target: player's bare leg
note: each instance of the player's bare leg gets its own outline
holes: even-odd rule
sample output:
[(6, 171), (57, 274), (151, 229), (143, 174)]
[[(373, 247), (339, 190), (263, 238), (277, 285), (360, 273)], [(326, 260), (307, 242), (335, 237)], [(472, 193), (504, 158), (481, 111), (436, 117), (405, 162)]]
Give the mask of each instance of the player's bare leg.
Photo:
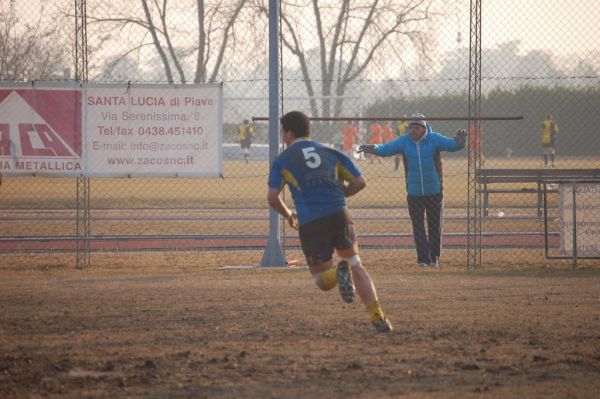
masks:
[(353, 281), (359, 296), (365, 305), (368, 313), (370, 314), (372, 324), (379, 332), (391, 332), (393, 328), (390, 321), (385, 316), (378, 299), (375, 287), (368, 273), (364, 268), (358, 254), (358, 249), (356, 244), (355, 247), (347, 249), (337, 250), (338, 254), (343, 260), (342, 262), (347, 262), (350, 266)]

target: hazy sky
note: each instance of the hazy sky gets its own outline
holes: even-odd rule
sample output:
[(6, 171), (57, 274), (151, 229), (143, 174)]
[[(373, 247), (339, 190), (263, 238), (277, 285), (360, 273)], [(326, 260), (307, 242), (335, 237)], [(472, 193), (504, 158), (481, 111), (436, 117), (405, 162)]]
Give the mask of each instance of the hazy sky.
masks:
[[(514, 40), (521, 40), (521, 50), (527, 51), (534, 49), (549, 50), (558, 55), (566, 55), (575, 52), (583, 52), (595, 50), (600, 50), (600, 0), (482, 0), (482, 45), (487, 48), (494, 47), (496, 44)], [(460, 26), (462, 37), (462, 46), (467, 46), (469, 38), (469, 8), (467, 0), (466, 7), (455, 10), (458, 14), (455, 20), (448, 18), (444, 27), (446, 39), (440, 38), (440, 48), (445, 49), (451, 49), (456, 47), (456, 33)]]
[(515, 37), (521, 40), (524, 48), (548, 49), (555, 53), (566, 54), (576, 51), (598, 50), (600, 46), (600, 0), (545, 0), (509, 1), (489, 0), (482, 3), (485, 8), (482, 12), (484, 33), (483, 40), (498, 42), (511, 37)]
[[(542, 49), (564, 54), (574, 51), (600, 49), (600, 0), (482, 0), (483, 42), (484, 47), (492, 47), (496, 44), (512, 40), (521, 40), (523, 50)], [(440, 29), (446, 34), (439, 38), (440, 48), (449, 50), (456, 47), (456, 34), (460, 29), (462, 37), (462, 45), (468, 44), (469, 32), (469, 0), (457, 0), (448, 12), (457, 16), (445, 18)], [(33, 10), (37, 11), (44, 2), (39, 0), (14, 0), (18, 11), (30, 17)], [(67, 0), (55, 0), (51, 2), (46, 2), (46, 7), (53, 8)], [(1, 9), (8, 11), (10, 0), (0, 0)]]

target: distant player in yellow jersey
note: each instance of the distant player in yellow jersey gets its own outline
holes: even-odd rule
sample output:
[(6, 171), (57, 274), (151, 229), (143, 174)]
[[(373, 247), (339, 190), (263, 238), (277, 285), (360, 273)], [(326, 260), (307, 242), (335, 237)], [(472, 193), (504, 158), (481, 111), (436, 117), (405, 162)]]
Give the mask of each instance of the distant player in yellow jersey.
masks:
[[(409, 124), (408, 120), (400, 120), (396, 128), (396, 136), (399, 137), (405, 134), (406, 134), (407, 130), (408, 130)], [(394, 156), (394, 171), (398, 171), (399, 169), (400, 161), (400, 157), (401, 156), (398, 155)], [(406, 115), (402, 115), (402, 117), (406, 117)]]
[(552, 114), (549, 114), (543, 122), (541, 130), (541, 135), (542, 149), (544, 160), (544, 166), (548, 166), (549, 162), (553, 168), (555, 165), (555, 145), (556, 135), (559, 130), (558, 126), (555, 122)]
[(250, 124), (248, 119), (245, 119), (241, 125), (239, 126), (239, 130), (240, 144), (244, 154), (244, 158), (247, 164), (249, 161), (249, 151), (251, 147), (253, 136), (254, 138), (254, 129)]

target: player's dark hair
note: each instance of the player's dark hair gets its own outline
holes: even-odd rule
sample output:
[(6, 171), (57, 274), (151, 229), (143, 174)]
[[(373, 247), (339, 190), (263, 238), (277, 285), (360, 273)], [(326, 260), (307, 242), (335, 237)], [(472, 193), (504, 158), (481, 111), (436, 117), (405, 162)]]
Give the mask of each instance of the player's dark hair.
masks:
[(280, 120), (283, 131), (291, 131), (296, 138), (302, 137), (306, 137), (310, 135), (310, 123), (309, 119), (305, 113), (298, 111), (292, 111), (285, 114)]

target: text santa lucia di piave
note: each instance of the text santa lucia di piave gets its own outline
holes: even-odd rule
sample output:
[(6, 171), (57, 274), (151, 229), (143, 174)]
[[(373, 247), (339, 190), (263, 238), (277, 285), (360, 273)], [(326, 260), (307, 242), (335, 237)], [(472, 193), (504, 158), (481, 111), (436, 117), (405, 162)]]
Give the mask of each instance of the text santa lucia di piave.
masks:
[[(150, 96), (124, 97), (125, 96), (89, 96), (87, 99), (87, 106), (124, 106), (128, 105), (135, 106), (166, 106), (167, 102), (164, 97)], [(183, 98), (182, 105), (179, 98), (175, 97), (169, 101), (168, 105), (201, 106), (210, 106), (214, 105), (214, 99), (206, 97), (202, 98), (190, 96), (185, 96)]]

